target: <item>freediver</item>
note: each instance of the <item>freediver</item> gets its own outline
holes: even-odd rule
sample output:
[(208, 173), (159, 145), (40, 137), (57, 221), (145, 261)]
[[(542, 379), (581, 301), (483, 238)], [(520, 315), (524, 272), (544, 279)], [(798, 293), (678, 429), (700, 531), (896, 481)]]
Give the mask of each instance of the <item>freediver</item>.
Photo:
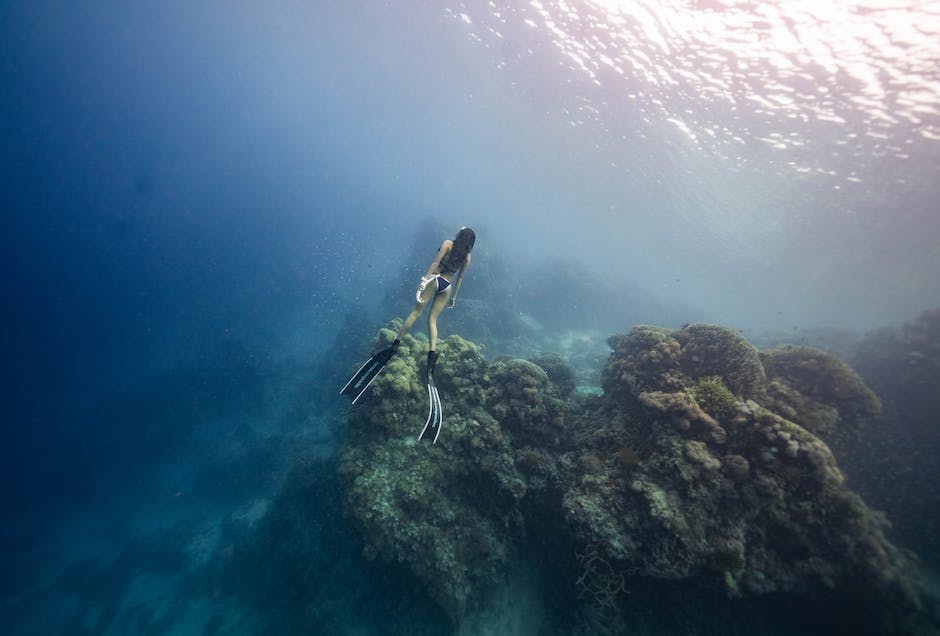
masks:
[(416, 304), (402, 325), (391, 346), (378, 352), (364, 364), (342, 389), (341, 394), (348, 395), (354, 405), (396, 352), (402, 339), (408, 332), (430, 302), (431, 306), (428, 318), (428, 329), (429, 347), (425, 377), (430, 403), (428, 420), (419, 435), (420, 440), (429, 429), (435, 431), (434, 442), (439, 434), (442, 419), (440, 399), (434, 381), (433, 373), (439, 356), (436, 350), (438, 337), (437, 320), (444, 307), (453, 308), (464, 276), (471, 262), (471, 252), (475, 243), (475, 233), (471, 228), (463, 227), (453, 240), (444, 240), (416, 290)]

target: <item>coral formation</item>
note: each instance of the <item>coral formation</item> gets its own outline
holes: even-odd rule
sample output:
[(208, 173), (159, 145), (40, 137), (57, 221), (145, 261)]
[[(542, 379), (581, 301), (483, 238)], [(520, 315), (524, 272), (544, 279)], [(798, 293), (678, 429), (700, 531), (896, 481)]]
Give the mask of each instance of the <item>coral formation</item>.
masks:
[[(902, 615), (918, 607), (910, 557), (885, 539), (886, 522), (843, 485), (843, 477), (826, 442), (796, 423), (804, 419), (806, 408), (774, 412), (783, 391), (813, 400), (815, 410), (831, 409), (839, 420), (868, 417), (877, 412), (878, 400), (844, 363), (815, 351), (774, 351), (766, 373), (756, 351), (727, 329), (690, 326), (674, 332), (644, 326), (610, 339), (614, 352), (604, 372), (605, 398), (597, 413), (574, 421), (579, 442), (578, 454), (604, 461), (617, 452), (610, 437), (639, 444), (646, 438), (649, 450), (631, 471), (593, 471), (564, 485), (563, 508), (569, 527), (585, 550), (631, 576), (673, 580), (715, 580), (732, 598), (853, 587)], [(622, 418), (623, 405), (638, 402), (644, 410)], [(884, 616), (883, 628), (897, 628), (898, 615)], [(599, 424), (617, 429), (607, 436), (593, 431)], [(780, 386), (768, 397), (767, 376)], [(801, 374), (783, 372), (792, 364), (805, 371)]]
[(562, 357), (554, 353), (543, 353), (529, 360), (543, 369), (554, 386), (559, 397), (566, 400), (575, 389), (577, 384), (576, 373), (572, 366), (567, 363)]
[[(349, 437), (340, 456), (340, 475), (346, 491), (346, 509), (361, 533), (366, 554), (406, 564), (453, 619), (458, 620), (501, 575), (525, 538), (539, 540), (568, 557), (565, 576), (575, 584), (593, 631), (621, 631), (629, 588), (666, 582), (721, 587), (730, 599), (824, 592), (858, 600), (879, 599), (867, 608), (877, 629), (903, 630), (917, 613), (921, 598), (911, 576), (912, 559), (885, 538), (886, 520), (847, 488), (830, 448), (816, 433), (843, 422), (854, 422), (877, 413), (877, 399), (846, 364), (814, 350), (777, 350), (763, 355), (733, 331), (712, 325), (690, 325), (675, 331), (645, 325), (609, 339), (613, 351), (603, 371), (603, 397), (563, 401), (570, 392), (557, 359), (500, 359), (487, 363), (476, 346), (454, 335), (441, 341), (438, 380), (445, 409), (444, 432), (435, 446), (415, 442), (427, 398), (418, 380), (423, 342), (406, 337), (400, 354), (349, 418)], [(383, 347), (393, 332), (384, 330), (375, 344)]]
[[(456, 621), (503, 574), (514, 543), (523, 529), (516, 503), (526, 493), (526, 480), (516, 467), (507, 433), (483, 407), (494, 389), (479, 347), (453, 335), (439, 342), (440, 358), (435, 375), (444, 406), (444, 429), (436, 445), (416, 441), (427, 411), (427, 394), (419, 375), (426, 344), (408, 336), (402, 342), (399, 352), (349, 419), (349, 438), (341, 451), (339, 474), (346, 491), (346, 510), (362, 533), (365, 555), (407, 564), (418, 579), (426, 582), (430, 594)], [(535, 395), (549, 383), (543, 370), (530, 363), (508, 365), (504, 371), (523, 383), (528, 395)], [(521, 430), (549, 428), (539, 409), (528, 409), (524, 403), (507, 398), (506, 413), (512, 412)], [(383, 329), (374, 346), (385, 347), (394, 337), (394, 329)]]
[(645, 390), (657, 387), (664, 387), (675, 390), (682, 389), (682, 382), (679, 376), (679, 357), (681, 346), (676, 340), (672, 338), (668, 329), (652, 326), (639, 326), (633, 328), (629, 334), (621, 334), (609, 337), (608, 343), (614, 351), (604, 369), (602, 376), (602, 385), (605, 395), (610, 399), (627, 404), (634, 402), (639, 393)]
[(489, 369), (490, 381), (485, 392), (490, 413), (500, 422), (500, 427), (510, 434), (514, 446), (557, 446), (564, 431), (565, 419), (564, 403), (558, 399), (548, 375), (539, 365), (520, 359), (496, 360)]
[(721, 376), (708, 376), (698, 380), (691, 390), (691, 395), (695, 402), (705, 411), (718, 420), (728, 420), (734, 416), (737, 408), (735, 395), (725, 386)]
[(855, 371), (833, 355), (811, 347), (795, 346), (782, 346), (760, 353), (761, 361), (771, 382), (769, 390), (768, 405), (797, 422), (807, 429), (817, 434), (825, 434), (837, 425), (856, 426), (879, 415), (881, 410), (880, 400), (865, 384)]
[(765, 374), (757, 350), (741, 336), (722, 326), (693, 324), (687, 325), (675, 333), (674, 337), (681, 347), (680, 363), (684, 374), (694, 379), (710, 376), (721, 377), (725, 384), (734, 394), (747, 398), (756, 398), (762, 393), (765, 382)]

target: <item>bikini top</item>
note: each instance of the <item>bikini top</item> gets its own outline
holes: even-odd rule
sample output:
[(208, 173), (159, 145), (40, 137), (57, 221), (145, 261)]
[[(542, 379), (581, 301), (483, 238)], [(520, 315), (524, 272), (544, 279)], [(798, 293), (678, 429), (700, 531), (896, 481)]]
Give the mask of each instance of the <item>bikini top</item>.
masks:
[(463, 263), (456, 265), (449, 259), (452, 253), (452, 248), (445, 257), (441, 259), (439, 264), (440, 270), (442, 274), (449, 274), (456, 273), (463, 265)]

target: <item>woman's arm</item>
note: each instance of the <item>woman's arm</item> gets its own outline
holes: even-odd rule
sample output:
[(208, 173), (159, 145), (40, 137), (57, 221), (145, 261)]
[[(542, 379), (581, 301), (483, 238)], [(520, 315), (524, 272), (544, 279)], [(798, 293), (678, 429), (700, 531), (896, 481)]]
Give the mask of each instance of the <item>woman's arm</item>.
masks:
[(460, 269), (458, 273), (457, 278), (454, 284), (454, 288), (449, 300), (448, 306), (453, 309), (462, 281), (463, 277), (467, 269), (469, 268), (471, 260), (471, 256), (468, 252), (466, 263)]

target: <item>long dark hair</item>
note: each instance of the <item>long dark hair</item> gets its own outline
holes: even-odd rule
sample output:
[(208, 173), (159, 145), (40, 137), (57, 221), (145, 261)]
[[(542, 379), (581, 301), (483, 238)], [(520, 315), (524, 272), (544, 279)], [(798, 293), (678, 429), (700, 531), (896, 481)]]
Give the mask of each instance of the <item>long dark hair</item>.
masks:
[(458, 267), (462, 267), (466, 262), (468, 254), (470, 253), (475, 243), (475, 232), (471, 229), (464, 226), (457, 234), (454, 240), (448, 259), (449, 263)]

